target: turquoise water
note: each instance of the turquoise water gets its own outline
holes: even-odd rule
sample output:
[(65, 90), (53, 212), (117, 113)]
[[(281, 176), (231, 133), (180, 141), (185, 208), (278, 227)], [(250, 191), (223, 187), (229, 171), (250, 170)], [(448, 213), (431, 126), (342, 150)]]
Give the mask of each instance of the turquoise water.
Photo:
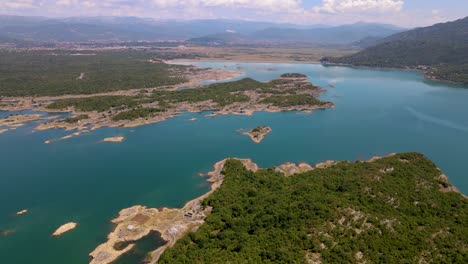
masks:
[[(468, 193), (468, 177), (465, 172), (465, 161), (468, 154), (468, 89), (424, 80), (418, 72), (409, 71), (356, 69), (341, 67), (324, 67), (317, 64), (199, 63), (200, 66), (236, 69), (240, 66), (247, 76), (264, 81), (272, 79), (287, 71), (307, 74), (312, 82), (322, 86), (333, 84), (336, 88), (328, 88), (322, 98), (336, 103), (336, 108), (311, 113), (257, 113), (251, 117), (240, 116), (204, 117), (207, 113), (187, 113), (161, 123), (130, 129), (104, 128), (79, 137), (46, 145), (43, 141), (70, 134), (61, 130), (33, 132), (34, 123), (0, 135), (0, 230), (17, 230), (12, 235), (0, 238), (0, 257), (4, 263), (88, 263), (88, 254), (99, 244), (105, 241), (113, 226), (110, 222), (121, 209), (137, 204), (142, 204), (152, 207), (180, 207), (187, 201), (207, 191), (209, 186), (197, 173), (210, 171), (215, 162), (228, 157), (249, 157), (263, 167), (276, 165), (286, 161), (315, 163), (329, 159), (340, 160), (368, 159), (372, 156), (404, 151), (418, 151), (432, 159), (464, 193)], [(274, 131), (259, 145), (235, 131), (241, 128), (251, 128), (259, 125), (269, 125)], [(52, 238), (51, 234), (58, 226), (71, 221), (80, 223), (76, 229), (58, 238)], [(104, 137), (124, 135), (126, 139), (122, 144), (102, 143)], [(15, 212), (28, 208), (30, 213), (15, 217)], [(0, 118), (11, 113), (0, 111)], [(193, 117), (199, 118), (195, 123), (187, 120)], [(278, 68), (267, 72), (266, 68)]]

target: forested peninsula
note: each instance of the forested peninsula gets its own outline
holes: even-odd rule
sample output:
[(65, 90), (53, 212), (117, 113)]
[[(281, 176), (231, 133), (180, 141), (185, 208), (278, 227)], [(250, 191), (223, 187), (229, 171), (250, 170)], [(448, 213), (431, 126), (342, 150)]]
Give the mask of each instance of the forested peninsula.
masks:
[[(385, 158), (375, 157), (368, 161), (343, 162), (329, 161), (315, 165), (286, 163), (277, 167), (261, 169), (249, 159), (226, 159), (215, 164), (214, 171), (208, 174), (212, 186), (210, 192), (189, 202), (182, 209), (151, 209), (139, 206), (124, 209), (113, 222), (118, 224), (106, 243), (101, 245), (92, 253), (94, 263), (108, 263), (107, 259), (117, 259), (121, 256), (130, 253), (134, 242), (156, 229), (167, 243), (146, 254), (145, 261), (149, 263), (352, 263), (360, 262), (379, 263), (466, 263), (468, 259), (468, 228), (465, 224), (468, 220), (468, 199), (457, 191), (449, 182), (447, 178), (430, 160), (418, 153), (389, 154)], [(131, 241), (125, 250), (117, 251), (116, 246), (119, 241)]]

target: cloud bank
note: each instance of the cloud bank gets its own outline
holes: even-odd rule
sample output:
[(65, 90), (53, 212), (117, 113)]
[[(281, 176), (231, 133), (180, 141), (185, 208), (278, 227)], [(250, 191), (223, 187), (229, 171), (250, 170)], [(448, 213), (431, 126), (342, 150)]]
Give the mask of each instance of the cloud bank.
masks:
[[(405, 10), (406, 3), (413, 0), (0, 0), (0, 13), (20, 15), (33, 15), (62, 17), (73, 16), (129, 16), (150, 17), (158, 19), (186, 19), (215, 18), (257, 20), (310, 24), (318, 23), (337, 24), (349, 23), (362, 20), (412, 26), (411, 23), (419, 22), (423, 24), (430, 24), (444, 20), (443, 3), (435, 14), (432, 9), (425, 12), (420, 12), (413, 10)], [(437, 0), (426, 0), (433, 2)]]

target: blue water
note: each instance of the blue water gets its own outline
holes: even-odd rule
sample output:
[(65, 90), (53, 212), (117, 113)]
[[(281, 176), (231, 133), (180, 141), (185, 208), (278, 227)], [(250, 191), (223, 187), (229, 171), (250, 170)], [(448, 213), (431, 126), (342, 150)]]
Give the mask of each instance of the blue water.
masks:
[[(161, 123), (130, 129), (104, 128), (79, 137), (46, 145), (45, 140), (61, 137), (70, 133), (60, 130), (33, 132), (34, 123), (0, 135), (0, 231), (14, 229), (16, 233), (0, 238), (0, 259), (5, 263), (85, 263), (89, 261), (88, 254), (99, 244), (105, 241), (106, 236), (113, 227), (110, 222), (120, 209), (139, 204), (155, 207), (169, 206), (177, 207), (207, 191), (208, 185), (197, 173), (210, 171), (215, 162), (228, 157), (249, 157), (263, 167), (276, 165), (286, 161), (315, 163), (329, 159), (340, 160), (364, 159), (393, 152), (412, 151), (421, 152), (433, 160), (462, 192), (468, 193), (468, 178), (464, 164), (468, 153), (468, 89), (442, 83), (427, 81), (417, 72), (411, 71), (357, 69), (341, 67), (324, 67), (318, 64), (305, 64), (198, 62), (198, 66), (236, 69), (240, 66), (247, 76), (263, 81), (273, 79), (286, 72), (297, 72), (307, 74), (313, 83), (323, 86), (333, 84), (336, 88), (328, 88), (322, 99), (336, 102), (336, 108), (306, 114), (301, 112), (281, 113), (256, 113), (253, 117), (237, 116), (203, 117), (208, 113), (187, 113)], [(259, 125), (268, 125), (274, 130), (259, 145), (236, 131), (241, 128), (252, 128)], [(58, 226), (71, 221), (80, 223), (76, 229), (58, 238), (51, 238), (51, 234)], [(126, 139), (122, 144), (102, 143), (104, 137), (124, 135)], [(15, 212), (28, 208), (30, 213), (15, 217)], [(8, 116), (9, 112), (0, 112), (0, 117)], [(199, 118), (194, 123), (187, 120), (193, 117)], [(266, 71), (269, 67), (278, 71)]]

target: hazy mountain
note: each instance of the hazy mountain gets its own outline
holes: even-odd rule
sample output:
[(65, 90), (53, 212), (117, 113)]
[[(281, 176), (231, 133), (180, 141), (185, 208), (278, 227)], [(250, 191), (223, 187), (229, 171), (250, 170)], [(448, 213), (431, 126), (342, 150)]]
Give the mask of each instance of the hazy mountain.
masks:
[(366, 48), (379, 44), (379, 42), (386, 38), (381, 37), (369, 36), (354, 42), (349, 45), (352, 47), (354, 47), (362, 49)]
[(230, 20), (197, 20), (187, 21), (165, 20), (160, 21), (148, 18), (126, 17), (77, 17), (54, 19), (35, 17), (9, 16), (0, 15), (0, 35), (16, 39), (20, 39), (40, 41), (92, 41), (115, 40), (181, 40), (229, 31), (238, 32), (241, 34), (250, 34), (269, 27), (285, 28), (286, 27), (309, 28), (313, 26), (298, 26), (290, 24), (278, 24), (266, 22), (257, 22)]
[(195, 38), (195, 42), (201, 42), (215, 40), (227, 42), (247, 41), (256, 42), (260, 41), (287, 42), (346, 43), (350, 43), (369, 36), (387, 36), (402, 29), (387, 25), (362, 23), (335, 27), (320, 25), (305, 25), (279, 24), (267, 22), (258, 22), (234, 20), (197, 20), (187, 21), (165, 20), (156, 20), (149, 18), (125, 17), (77, 17), (54, 19), (38, 17), (4, 16), (0, 15), (0, 35), (14, 39), (23, 40), (61, 42), (98, 41), (106, 41), (121, 40), (125, 41), (144, 40), (185, 40)]
[(404, 29), (395, 27), (390, 25), (360, 22), (355, 24), (324, 28), (303, 29), (291, 28), (269, 28), (255, 33), (256, 38), (262, 40), (296, 42), (311, 42), (317, 43), (346, 44), (355, 42), (367, 37), (384, 37), (403, 31)]
[(403, 31), (403, 29), (389, 25), (359, 22), (355, 24), (331, 27), (322, 27), (318, 26), (309, 28), (279, 27), (271, 27), (257, 31), (247, 35), (240, 35), (221, 33), (209, 35), (195, 39), (196, 42), (202, 42), (209, 43), (214, 41), (222, 43), (241, 42), (259, 42), (304, 43), (333, 44), (347, 44), (356, 42), (366, 38), (371, 38), (375, 40), (381, 39), (395, 33)]

